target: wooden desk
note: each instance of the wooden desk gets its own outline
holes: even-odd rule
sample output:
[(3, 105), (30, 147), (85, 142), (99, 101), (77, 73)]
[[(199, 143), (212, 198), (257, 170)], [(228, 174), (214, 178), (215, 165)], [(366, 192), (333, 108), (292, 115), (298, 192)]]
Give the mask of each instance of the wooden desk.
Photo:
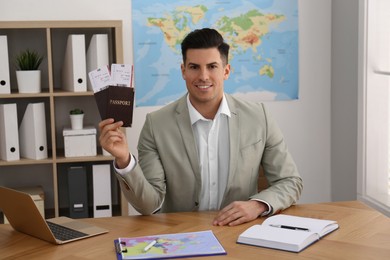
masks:
[(19, 258), (28, 259), (116, 259), (113, 243), (113, 240), (119, 237), (127, 237), (206, 230), (211, 229), (219, 239), (227, 252), (227, 256), (198, 257), (197, 259), (315, 259), (390, 259), (390, 219), (378, 212), (357, 201), (350, 202), (323, 203), (317, 204), (304, 204), (293, 206), (283, 212), (287, 214), (325, 219), (337, 220), (341, 228), (299, 253), (295, 253), (244, 245), (236, 244), (237, 236), (251, 225), (263, 222), (264, 218), (260, 218), (252, 222), (234, 227), (217, 227), (210, 225), (216, 212), (194, 212), (163, 214), (158, 214), (150, 216), (134, 216), (91, 219), (84, 220), (111, 230), (106, 234), (59, 246), (53, 245), (35, 238), (16, 232), (8, 225), (0, 225), (0, 259), (15, 259)]

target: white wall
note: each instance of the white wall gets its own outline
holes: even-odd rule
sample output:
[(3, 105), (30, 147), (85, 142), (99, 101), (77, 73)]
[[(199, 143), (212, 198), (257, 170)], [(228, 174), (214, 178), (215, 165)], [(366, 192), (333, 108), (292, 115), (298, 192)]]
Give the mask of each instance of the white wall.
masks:
[[(296, 101), (278, 102), (266, 102), (268, 106), (284, 133), (286, 141), (297, 164), (304, 181), (304, 190), (300, 203), (331, 201), (331, 120), (330, 116), (331, 74), (331, 0), (299, 0), (299, 6), (300, 76), (300, 99)], [(106, 1), (100, 0), (65, 0), (61, 1), (43, 0), (28, 1), (24, 0), (14, 0), (10, 1), (0, 0), (0, 20), (4, 21), (17, 20), (111, 20), (123, 20), (123, 30), (124, 62), (132, 63), (131, 0)], [(134, 116), (134, 127), (127, 132), (131, 149), (135, 152), (139, 131), (143, 124), (146, 113), (158, 108), (150, 107), (148, 108), (136, 108)]]

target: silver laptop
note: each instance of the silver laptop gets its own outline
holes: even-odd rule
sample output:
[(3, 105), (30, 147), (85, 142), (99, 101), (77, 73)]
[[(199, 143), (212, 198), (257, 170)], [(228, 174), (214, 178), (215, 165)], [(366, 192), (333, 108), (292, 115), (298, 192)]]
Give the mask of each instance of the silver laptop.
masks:
[(101, 234), (109, 232), (107, 230), (82, 221), (73, 219), (66, 217), (59, 217), (45, 220), (30, 195), (26, 193), (12, 189), (0, 186), (0, 208), (7, 218), (10, 224), (15, 230), (52, 243), (55, 244), (62, 244)]

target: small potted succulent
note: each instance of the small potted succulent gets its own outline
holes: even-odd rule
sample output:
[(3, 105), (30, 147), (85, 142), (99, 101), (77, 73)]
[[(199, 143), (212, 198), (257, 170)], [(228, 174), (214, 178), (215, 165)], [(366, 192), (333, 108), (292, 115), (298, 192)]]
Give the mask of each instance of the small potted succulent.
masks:
[(69, 115), (70, 113), (71, 127), (74, 131), (75, 130), (83, 129), (83, 122), (84, 114), (83, 110), (79, 108), (75, 108), (75, 109), (70, 110)]
[(20, 93), (37, 93), (41, 92), (41, 72), (39, 69), (44, 57), (37, 52), (27, 49), (19, 53), (16, 57), (16, 74), (19, 92)]

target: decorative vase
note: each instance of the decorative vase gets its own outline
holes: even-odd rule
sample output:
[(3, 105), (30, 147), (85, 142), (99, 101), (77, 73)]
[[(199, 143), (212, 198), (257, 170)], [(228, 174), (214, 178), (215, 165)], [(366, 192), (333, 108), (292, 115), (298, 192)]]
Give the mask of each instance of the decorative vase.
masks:
[(23, 71), (16, 71), (17, 82), (18, 86), (19, 93), (40, 93), (41, 91), (41, 71), (39, 70), (34, 70), (28, 71), (30, 70), (27, 70)]
[(70, 116), (71, 124), (71, 128), (74, 130), (78, 130), (83, 129), (83, 122), (84, 114), (71, 114)]

